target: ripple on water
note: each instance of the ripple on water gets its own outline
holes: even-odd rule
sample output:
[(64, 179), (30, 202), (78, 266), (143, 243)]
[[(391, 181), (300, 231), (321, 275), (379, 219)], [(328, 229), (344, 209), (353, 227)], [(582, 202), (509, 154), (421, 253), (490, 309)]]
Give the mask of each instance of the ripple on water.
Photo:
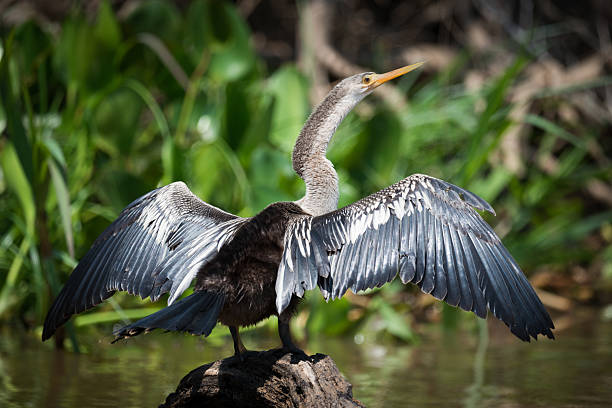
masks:
[[(366, 337), (362, 343), (356, 345), (353, 338), (311, 340), (308, 352), (324, 352), (331, 355), (353, 386), (354, 395), (369, 407), (515, 407), (609, 407), (612, 396), (612, 325), (591, 319), (557, 334), (557, 341), (543, 340), (527, 344), (516, 341), (508, 334), (494, 335), (485, 345), (472, 335), (460, 332), (444, 337), (439, 329), (415, 346), (400, 346), (393, 344), (380, 344)], [(182, 377), (201, 364), (232, 355), (231, 338), (218, 337), (213, 344), (195, 337), (170, 334), (152, 334), (113, 345), (88, 338), (80, 339), (91, 352), (82, 354), (54, 351), (50, 344), (42, 344), (31, 336), (17, 336), (7, 331), (0, 336), (0, 407), (74, 407), (157, 406), (173, 391)], [(260, 338), (253, 332), (247, 334), (245, 342), (254, 349), (274, 348), (278, 339)]]

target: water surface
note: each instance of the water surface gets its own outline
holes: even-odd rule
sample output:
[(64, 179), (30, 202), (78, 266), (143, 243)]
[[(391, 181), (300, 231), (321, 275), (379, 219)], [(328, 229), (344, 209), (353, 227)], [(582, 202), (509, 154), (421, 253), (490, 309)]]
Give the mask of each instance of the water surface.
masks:
[[(369, 407), (585, 407), (609, 407), (612, 400), (612, 325), (595, 317), (597, 313), (589, 312), (569, 328), (558, 332), (556, 341), (542, 340), (528, 344), (517, 340), (495, 322), (490, 321), (487, 337), (459, 331), (447, 334), (437, 327), (432, 327), (414, 347), (386, 341), (380, 342), (358, 334), (355, 338), (362, 344), (356, 344), (353, 338), (325, 338), (309, 339), (307, 351), (328, 353), (353, 385), (354, 395)], [(218, 337), (214, 343), (190, 336), (156, 333), (112, 345), (108, 344), (110, 337), (100, 339), (80, 338), (87, 353), (78, 354), (53, 350), (51, 344), (42, 344), (32, 336), (18, 336), (5, 329), (0, 338), (0, 407), (76, 407), (157, 406), (173, 391), (182, 377), (201, 364), (232, 355), (231, 337)], [(246, 347), (263, 349), (275, 347), (277, 339), (262, 336), (255, 331), (245, 334)]]

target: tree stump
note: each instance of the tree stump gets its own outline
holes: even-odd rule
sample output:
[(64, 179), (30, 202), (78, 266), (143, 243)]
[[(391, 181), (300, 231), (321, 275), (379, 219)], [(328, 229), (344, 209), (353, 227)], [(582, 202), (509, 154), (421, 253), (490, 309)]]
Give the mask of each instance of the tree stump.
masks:
[(195, 407), (207, 406), (216, 407), (365, 407), (352, 397), (352, 386), (341, 374), (332, 359), (328, 356), (322, 354), (308, 355), (288, 352), (278, 349), (260, 352), (247, 352), (243, 361), (235, 357), (231, 357), (198, 367), (183, 378), (174, 393), (170, 394), (160, 408)]

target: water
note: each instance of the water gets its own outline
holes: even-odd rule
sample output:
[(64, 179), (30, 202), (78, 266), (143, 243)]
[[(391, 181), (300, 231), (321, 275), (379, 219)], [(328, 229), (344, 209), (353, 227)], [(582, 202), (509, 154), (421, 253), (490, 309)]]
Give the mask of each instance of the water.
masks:
[[(438, 326), (432, 326), (416, 346), (395, 345), (368, 338), (360, 346), (351, 338), (336, 339), (326, 338), (311, 339), (308, 343), (310, 352), (323, 352), (332, 356), (341, 370), (353, 385), (354, 395), (369, 407), (551, 407), (609, 407), (612, 400), (612, 324), (601, 321), (593, 311), (580, 316), (573, 316), (571, 328), (557, 332), (557, 341), (541, 340), (527, 345), (510, 336), (505, 328), (493, 321), (489, 322), (489, 336), (458, 332), (445, 335)], [(89, 351), (83, 354), (55, 351), (50, 344), (41, 344), (37, 339), (27, 336), (16, 336), (5, 329), (0, 340), (0, 407), (75, 407), (158, 406), (173, 389), (184, 375), (201, 364), (232, 354), (231, 337), (217, 336), (213, 343), (189, 336), (170, 334), (152, 334), (114, 345), (108, 344), (109, 337), (95, 341), (86, 336), (81, 339)], [(278, 340), (251, 333), (245, 334), (245, 343), (252, 348), (272, 348)]]

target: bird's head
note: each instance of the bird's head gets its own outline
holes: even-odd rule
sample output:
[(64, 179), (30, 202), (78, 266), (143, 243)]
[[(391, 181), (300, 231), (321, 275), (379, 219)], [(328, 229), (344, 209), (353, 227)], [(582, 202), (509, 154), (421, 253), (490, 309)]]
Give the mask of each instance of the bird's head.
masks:
[(337, 90), (345, 96), (358, 102), (373, 91), (377, 87), (390, 80), (405, 74), (421, 66), (423, 62), (417, 63), (400, 68), (382, 74), (378, 74), (373, 72), (365, 72), (348, 77), (336, 85)]

